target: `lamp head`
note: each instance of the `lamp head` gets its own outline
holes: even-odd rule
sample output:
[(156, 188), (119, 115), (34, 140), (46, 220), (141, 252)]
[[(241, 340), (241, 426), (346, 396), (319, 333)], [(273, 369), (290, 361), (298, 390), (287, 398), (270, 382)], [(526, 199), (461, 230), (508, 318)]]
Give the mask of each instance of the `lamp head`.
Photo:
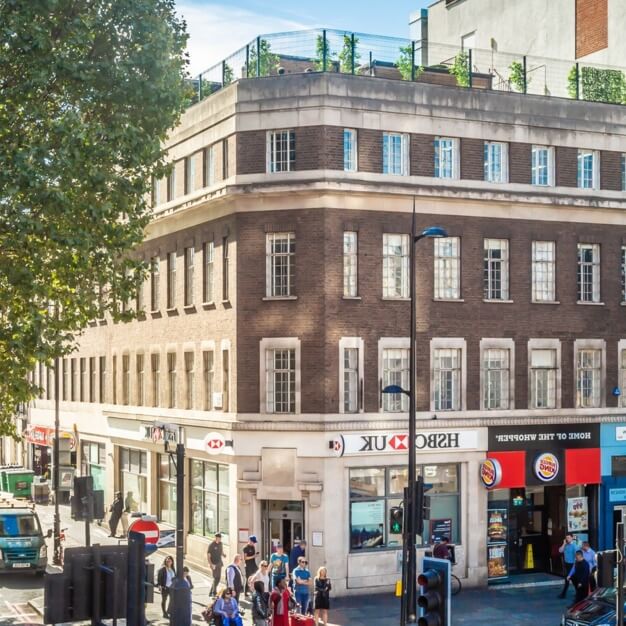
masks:
[(432, 226), (423, 230), (420, 237), (427, 238), (441, 238), (449, 236), (447, 232), (443, 227), (437, 226)]
[(382, 389), (382, 393), (387, 393), (392, 394), (401, 393), (404, 391), (401, 386), (395, 385), (388, 385)]

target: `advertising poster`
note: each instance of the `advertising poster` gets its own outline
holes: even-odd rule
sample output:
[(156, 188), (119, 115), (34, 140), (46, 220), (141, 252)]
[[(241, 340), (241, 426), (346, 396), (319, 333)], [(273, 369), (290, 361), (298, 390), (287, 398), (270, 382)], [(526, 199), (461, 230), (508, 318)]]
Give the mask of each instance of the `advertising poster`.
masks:
[(568, 498), (567, 510), (568, 530), (570, 532), (588, 531), (588, 501), (587, 497), (576, 497), (574, 498)]
[(507, 542), (508, 524), (508, 513), (507, 509), (488, 509), (487, 540), (489, 544)]
[(448, 518), (443, 519), (435, 519), (431, 520), (431, 543), (437, 543), (441, 541), (443, 537), (447, 537), (451, 541), (452, 529), (452, 519)]
[(508, 548), (507, 544), (493, 544), (487, 546), (488, 556), (487, 560), (488, 574), (489, 581), (503, 579), (508, 577)]

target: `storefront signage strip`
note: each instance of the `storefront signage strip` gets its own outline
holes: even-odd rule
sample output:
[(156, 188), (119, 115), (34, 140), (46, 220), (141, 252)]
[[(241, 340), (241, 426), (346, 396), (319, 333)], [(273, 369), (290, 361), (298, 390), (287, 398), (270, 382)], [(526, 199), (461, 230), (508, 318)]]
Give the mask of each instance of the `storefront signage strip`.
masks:
[[(329, 443), (329, 447), (337, 456), (352, 455), (363, 455), (383, 453), (408, 453), (409, 440), (407, 432), (390, 432), (384, 433), (347, 434), (340, 436)], [(415, 446), (418, 451), (463, 450), (476, 450), (478, 446), (478, 430), (464, 430), (462, 431), (424, 431), (416, 433)]]
[(574, 424), (572, 425), (550, 425), (491, 427), (488, 434), (490, 451), (496, 451), (555, 448), (597, 448), (600, 444), (600, 433), (598, 424)]

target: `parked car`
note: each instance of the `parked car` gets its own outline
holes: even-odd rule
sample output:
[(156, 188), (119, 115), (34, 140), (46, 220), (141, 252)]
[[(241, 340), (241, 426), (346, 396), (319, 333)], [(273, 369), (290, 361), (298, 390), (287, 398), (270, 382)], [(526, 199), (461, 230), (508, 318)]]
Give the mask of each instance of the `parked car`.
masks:
[(6, 502), (0, 502), (0, 572), (21, 572), (25, 570), (33, 571), (40, 576), (44, 574), (47, 563), (47, 548), (38, 517), (34, 510), (19, 503), (10, 505)]
[(582, 601), (565, 610), (561, 620), (561, 626), (616, 626), (616, 590), (613, 588), (598, 588), (592, 594)]

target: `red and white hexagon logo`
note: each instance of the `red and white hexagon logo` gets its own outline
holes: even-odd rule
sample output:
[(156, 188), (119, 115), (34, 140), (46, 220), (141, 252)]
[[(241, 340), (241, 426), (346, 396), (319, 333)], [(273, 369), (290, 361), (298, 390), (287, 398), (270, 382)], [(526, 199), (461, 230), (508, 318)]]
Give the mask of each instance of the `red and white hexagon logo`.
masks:
[(210, 454), (218, 454), (222, 451), (226, 444), (226, 440), (222, 434), (217, 432), (211, 432), (206, 435), (204, 442), (206, 452)]
[(399, 435), (395, 434), (389, 438), (389, 443), (390, 447), (394, 450), (408, 450), (408, 435), (404, 434), (405, 435)]

